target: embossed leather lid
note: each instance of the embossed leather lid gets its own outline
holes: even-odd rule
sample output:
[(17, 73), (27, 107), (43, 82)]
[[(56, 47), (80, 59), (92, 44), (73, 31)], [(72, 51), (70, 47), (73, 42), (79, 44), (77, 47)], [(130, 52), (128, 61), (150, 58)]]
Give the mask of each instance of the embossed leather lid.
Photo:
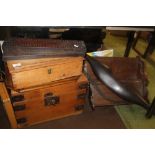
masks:
[(86, 49), (85, 45), (83, 41), (71, 40), (65, 40), (47, 39), (29, 39), (21, 38), (19, 39), (15, 38), (17, 39), (12, 39), (5, 41), (4, 42), (2, 46), (3, 52), (3, 60), (5, 61), (9, 60), (26, 59), (38, 58), (51, 57), (56, 57), (75, 56), (84, 56), (86, 51)]

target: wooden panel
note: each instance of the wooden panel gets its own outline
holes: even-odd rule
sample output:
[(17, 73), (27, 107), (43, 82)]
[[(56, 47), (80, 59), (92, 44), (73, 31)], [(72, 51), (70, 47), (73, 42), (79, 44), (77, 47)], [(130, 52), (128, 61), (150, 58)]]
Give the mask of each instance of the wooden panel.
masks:
[[(88, 82), (86, 76), (82, 74), (79, 78), (75, 77), (77, 78), (72, 78), (64, 80), (57, 81), (52, 83), (51, 84), (42, 86), (36, 87), (30, 89), (26, 89), (16, 92), (18, 91), (14, 91), (12, 90), (11, 92), (12, 96), (15, 96), (19, 94), (19, 93), (23, 95), (24, 95), (25, 99), (25, 100), (34, 98), (38, 98), (39, 96), (43, 97), (42, 96), (47, 93), (59, 94), (70, 93), (74, 91), (79, 89), (79, 85), (82, 84), (86, 83), (87, 84)], [(62, 88), (63, 86), (63, 90)], [(79, 91), (81, 91), (80, 89)]]
[[(64, 117), (82, 112), (81, 108), (80, 110), (75, 110), (75, 106), (81, 105), (85, 104), (85, 98), (79, 98), (78, 96), (82, 94), (86, 94), (86, 88), (79, 89), (79, 85), (81, 84), (85, 84), (88, 82), (85, 76), (83, 75), (82, 75), (78, 78), (73, 78), (70, 80), (63, 80), (59, 82), (56, 83), (58, 84), (52, 84), (40, 87), (37, 87), (33, 89), (23, 90), (20, 92), (11, 91), (12, 97), (20, 95), (24, 95), (24, 99), (21, 101), (12, 102), (14, 107), (24, 105), (25, 107), (26, 108), (18, 111), (15, 111), (16, 119), (25, 118), (27, 119), (27, 122), (20, 126), (22, 127), (32, 125), (37, 123)], [(59, 101), (60, 102), (55, 105), (51, 105), (47, 106), (45, 104), (45, 95), (49, 93), (53, 94), (53, 96), (57, 96), (59, 97)]]
[[(39, 102), (37, 103), (43, 106), (31, 107), (33, 106), (29, 105), (34, 103), (27, 102), (26, 107), (26, 109), (22, 111), (19, 111), (15, 112), (16, 118), (23, 118), (23, 117), (27, 119), (27, 121), (26, 123), (28, 126), (31, 125), (41, 122), (46, 122), (44, 121), (56, 119), (61, 117), (62, 118), (67, 115), (70, 114), (76, 113), (75, 106), (79, 104), (81, 105), (85, 103), (86, 102), (82, 99), (83, 100), (71, 99), (69, 102), (69, 97), (67, 95), (68, 101), (68, 102), (64, 101), (60, 101), (60, 103), (55, 106), (44, 106), (44, 102), (40, 101), (40, 104)], [(69, 94), (72, 95), (74, 94)]]
[[(49, 59), (45, 62), (42, 58), (39, 62), (39, 60), (30, 60), (30, 63), (26, 62), (26, 60), (23, 60), (20, 64), (23, 66), (15, 69), (13, 69), (11, 64), (15, 62), (14, 61), (8, 62), (8, 68), (11, 74), (13, 88), (14, 90), (18, 90), (32, 87), (50, 83), (50, 82), (58, 80), (81, 75), (82, 71), (83, 62), (83, 58), (79, 57), (75, 58), (74, 56), (71, 60), (71, 58), (62, 59), (62, 61), (59, 59), (54, 59), (53, 61)], [(7, 80), (8, 85), (11, 87), (10, 80)], [(35, 61), (37, 63), (34, 65)], [(9, 73), (8, 76), (10, 76)], [(33, 63), (33, 68), (32, 66)]]
[[(19, 124), (17, 125), (19, 129), (20, 128), (25, 128), (29, 126), (35, 125), (40, 123), (44, 123), (45, 122), (54, 120), (63, 118), (75, 115), (78, 115), (82, 113), (84, 111), (82, 110), (76, 111), (72, 111), (70, 108), (71, 111), (68, 110), (67, 113), (63, 113), (62, 115), (58, 115), (54, 117), (53, 118), (49, 117), (50, 118), (43, 121), (42, 122), (42, 118), (40, 122), (38, 120), (37, 122), (35, 121), (32, 122), (32, 121), (28, 123)], [(39, 117), (41, 117), (40, 114)]]
[[(18, 102), (14, 102), (13, 105), (14, 106), (22, 105), (26, 104), (26, 108), (30, 109), (33, 108), (35, 109), (36, 107), (39, 108), (43, 106), (44, 106), (44, 94), (47, 94), (43, 92), (41, 94), (40, 92), (40, 96), (39, 94), (37, 98), (34, 94), (35, 97), (31, 97), (34, 95), (27, 95), (27, 96), (24, 94), (23, 94), (25, 98), (24, 100)], [(63, 103), (61, 102), (65, 103), (68, 103), (68, 104), (71, 103), (71, 104), (74, 103), (75, 99), (76, 101), (78, 97), (78, 95), (82, 94), (86, 94), (86, 89), (82, 89), (84, 90), (71, 91), (69, 92), (65, 91), (64, 93), (58, 92), (56, 92), (52, 95), (57, 96), (61, 97), (60, 98), (60, 102)], [(32, 94), (33, 94), (32, 90), (31, 93)], [(63, 90), (65, 90), (64, 87)], [(69, 99), (69, 103), (68, 102)]]
[(12, 128), (17, 128), (17, 124), (13, 109), (11, 102), (9, 97), (5, 86), (4, 83), (0, 82), (0, 95), (2, 99), (4, 104), (3, 105), (9, 120)]
[[(11, 73), (20, 72), (22, 71), (34, 69), (42, 67), (46, 67), (50, 65), (60, 65), (64, 63), (70, 63), (74, 61), (74, 60), (78, 61), (82, 61), (84, 59), (81, 57), (64, 57), (60, 58), (46, 58), (34, 59), (18, 60), (10, 60), (6, 62), (7, 65), (10, 72)], [(19, 66), (15, 67), (12, 66), (16, 64), (20, 64)]]
[[(32, 90), (34, 91), (35, 90), (47, 88), (56, 86), (68, 83), (69, 81), (72, 82), (74, 81), (75, 83), (79, 78), (81, 76), (74, 76), (76, 77), (72, 77), (65, 79), (60, 80), (49, 82), (51, 83), (48, 83), (45, 85), (38, 86), (29, 88), (16, 91), (17, 90), (11, 90), (11, 94), (14, 95), (18, 93), (20, 93), (24, 92), (24, 93), (28, 92)], [(80, 75), (83, 76), (83, 75), (84, 74)]]

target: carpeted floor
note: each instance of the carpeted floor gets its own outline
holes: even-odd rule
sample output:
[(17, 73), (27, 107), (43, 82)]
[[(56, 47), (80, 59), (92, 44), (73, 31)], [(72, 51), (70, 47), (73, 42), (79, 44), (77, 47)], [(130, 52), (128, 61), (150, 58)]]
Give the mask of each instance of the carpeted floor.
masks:
[[(146, 111), (142, 108), (136, 105), (122, 105), (124, 106), (119, 106), (115, 107), (115, 108), (123, 121), (127, 128), (155, 128), (155, 116), (154, 116), (150, 119), (146, 119), (145, 116)], [(155, 96), (155, 51), (153, 54), (149, 56), (146, 60), (143, 59), (145, 63), (146, 67), (146, 71), (148, 76), (149, 84), (148, 86), (149, 96), (150, 101), (152, 101), (154, 96)], [(104, 42), (107, 48), (113, 48), (114, 50), (114, 56), (123, 56), (127, 39), (123, 37), (113, 36), (109, 34), (108, 34), (105, 39)], [(144, 40), (142, 40), (142, 39), (138, 41), (136, 48), (138, 49), (143, 53), (146, 48), (147, 44)], [(132, 50), (131, 49), (130, 56), (130, 57), (134, 57), (137, 56), (136, 52)]]

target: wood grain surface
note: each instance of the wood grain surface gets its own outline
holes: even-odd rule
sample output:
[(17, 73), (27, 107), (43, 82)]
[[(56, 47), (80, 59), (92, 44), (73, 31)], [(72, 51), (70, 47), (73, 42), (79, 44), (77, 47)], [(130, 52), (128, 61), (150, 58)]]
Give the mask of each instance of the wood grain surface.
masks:
[[(11, 88), (15, 90), (17, 90), (29, 88), (35, 86), (43, 85), (51, 82), (54, 81), (67, 78), (74, 76), (78, 76), (82, 74), (83, 58), (81, 57), (71, 57), (69, 58), (52, 58), (40, 59), (24, 60), (8, 61), (6, 65), (5, 63), (6, 69), (7, 78), (6, 81), (6, 85)], [(13, 64), (19, 65), (19, 67), (13, 67)]]

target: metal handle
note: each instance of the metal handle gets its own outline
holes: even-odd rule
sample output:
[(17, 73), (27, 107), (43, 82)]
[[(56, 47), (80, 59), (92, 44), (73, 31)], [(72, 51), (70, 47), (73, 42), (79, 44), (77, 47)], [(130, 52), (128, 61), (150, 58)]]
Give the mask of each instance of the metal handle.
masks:
[(12, 96), (11, 99), (12, 103), (24, 101), (25, 100), (24, 95), (15, 95), (17, 96)]
[(24, 104), (25, 105), (21, 105), (15, 106), (13, 107), (14, 111), (21, 111), (26, 109), (26, 105)]

